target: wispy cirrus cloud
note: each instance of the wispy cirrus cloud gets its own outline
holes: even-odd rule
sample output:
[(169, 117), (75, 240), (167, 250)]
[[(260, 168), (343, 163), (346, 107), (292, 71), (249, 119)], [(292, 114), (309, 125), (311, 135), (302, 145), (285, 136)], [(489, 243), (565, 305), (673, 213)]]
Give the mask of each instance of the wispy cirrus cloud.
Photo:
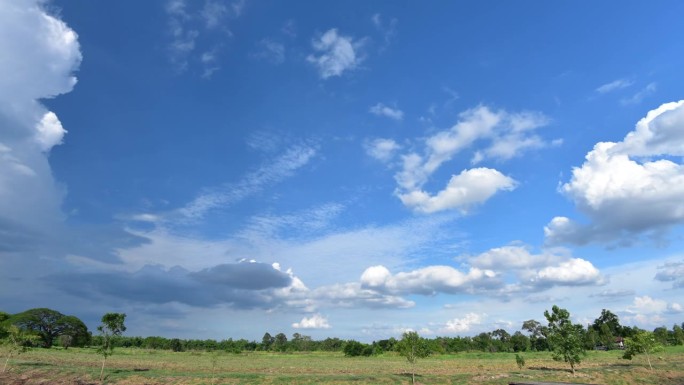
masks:
[(635, 84), (631, 80), (622, 78), (624, 79), (618, 79), (608, 83), (602, 85), (596, 88), (595, 91), (600, 94), (604, 94), (629, 87)]
[(295, 171), (306, 165), (317, 154), (317, 147), (309, 144), (303, 144), (290, 147), (278, 157), (272, 161), (247, 174), (242, 180), (236, 183), (229, 183), (220, 187), (207, 189), (184, 207), (176, 211), (183, 217), (189, 220), (201, 219), (209, 210), (229, 206), (250, 196), (260, 191), (267, 186), (277, 183), (293, 175)]
[(245, 2), (241, 0), (227, 2), (212, 0), (206, 0), (201, 8), (196, 3), (183, 0), (167, 0), (165, 7), (168, 30), (170, 41), (168, 45), (169, 59), (177, 72), (182, 73), (186, 71), (194, 64), (198, 65), (201, 70), (199, 75), (203, 78), (208, 79), (221, 68), (219, 58), (224, 47), (223, 40), (233, 35), (227, 25), (229, 21), (240, 17), (244, 10)]

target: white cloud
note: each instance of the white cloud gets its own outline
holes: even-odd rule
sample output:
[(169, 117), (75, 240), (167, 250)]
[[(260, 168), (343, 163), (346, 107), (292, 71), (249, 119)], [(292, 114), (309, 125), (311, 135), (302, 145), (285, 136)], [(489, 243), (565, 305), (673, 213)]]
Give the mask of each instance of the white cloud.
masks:
[(541, 113), (535, 112), (510, 113), (503, 110), (494, 111), (486, 106), (479, 106), (459, 113), (459, 121), (449, 129), (440, 131), (424, 140), (424, 155), (414, 152), (402, 155), (402, 169), (394, 175), (399, 187), (395, 192), (405, 205), (419, 212), (428, 213), (451, 209), (458, 209), (465, 211), (470, 207), (485, 201), (501, 190), (509, 191), (515, 188), (516, 182), (511, 178), (494, 169), (484, 167), (464, 170), (458, 175), (452, 175), (451, 179), (444, 190), (434, 194), (423, 191), (422, 187), (439, 168), (459, 153), (477, 145), (485, 144), (481, 149), (475, 151), (471, 159), (472, 163), (478, 163), (490, 159), (504, 161), (524, 153), (527, 149), (546, 147), (548, 143), (535, 134), (535, 130), (547, 124), (550, 120)]
[(374, 114), (378, 116), (383, 116), (395, 120), (399, 121), (403, 119), (403, 111), (396, 108), (392, 108), (387, 106), (382, 103), (378, 103), (369, 109), (369, 112)]
[(562, 262), (559, 265), (546, 267), (537, 272), (531, 280), (534, 286), (569, 286), (592, 285), (599, 285), (605, 282), (599, 271), (589, 261), (579, 258), (575, 258)]
[(327, 318), (326, 318), (319, 314), (315, 314), (310, 317), (305, 317), (299, 322), (292, 324), (292, 327), (298, 329), (327, 329), (331, 327), (328, 322)]
[(395, 154), (402, 147), (392, 139), (377, 138), (364, 143), (365, 150), (368, 155), (380, 161), (384, 162), (388, 162), (393, 158)]
[(316, 65), (319, 71), (319, 75), (324, 79), (335, 76), (340, 76), (346, 71), (355, 69), (363, 59), (358, 53), (363, 44), (364, 40), (359, 40), (355, 41), (350, 37), (339, 35), (336, 29), (330, 29), (317, 39), (313, 40), (312, 44), (314, 49), (319, 55), (313, 54), (307, 56), (307, 61)]
[(452, 209), (459, 209), (464, 212), (470, 208), (487, 200), (499, 191), (512, 191), (517, 185), (515, 181), (496, 170), (487, 168), (476, 168), (474, 169), (464, 170), (458, 175), (453, 175), (444, 190), (432, 195), (422, 190), (414, 190), (404, 193), (397, 194), (404, 205), (418, 212), (429, 213)]
[(626, 88), (632, 85), (634, 83), (630, 80), (626, 79), (619, 79), (602, 85), (598, 87), (595, 91), (601, 94), (603, 94), (622, 89)]
[(471, 268), (467, 274), (448, 266), (430, 266), (407, 272), (400, 272), (395, 275), (391, 274), (388, 269), (383, 266), (373, 266), (366, 269), (361, 277), (361, 284), (363, 288), (396, 294), (414, 294), (433, 295), (437, 293), (458, 293), (471, 292), (477, 287), (489, 287), (498, 286), (499, 282), (494, 271)]
[(0, 14), (0, 58), (0, 94), (0, 188), (0, 242), (8, 246), (14, 241), (3, 238), (15, 234), (37, 234), (43, 232), (41, 236), (58, 233), (63, 217), (61, 206), (64, 191), (54, 180), (47, 156), (51, 148), (61, 143), (66, 132), (55, 113), (47, 110), (39, 101), (70, 92), (76, 83), (76, 78), (72, 73), (78, 69), (82, 58), (77, 34), (62, 21), (46, 12), (41, 1), (20, 0), (22, 1), (4, 2)]
[(462, 333), (470, 331), (472, 327), (476, 326), (481, 324), (483, 320), (483, 315), (474, 313), (468, 313), (462, 318), (457, 318), (447, 321), (442, 331), (449, 333)]
[(574, 202), (579, 210), (588, 216), (592, 222), (584, 226), (565, 217), (556, 217), (544, 228), (548, 243), (571, 243), (582, 244), (592, 242), (631, 242), (636, 234), (649, 233), (657, 235), (673, 225), (684, 223), (684, 170), (684, 166), (670, 158), (684, 155), (684, 101), (672, 103), (667, 103), (652, 111), (637, 123), (636, 129), (628, 134), (621, 143), (605, 142), (597, 143), (592, 151), (588, 153), (584, 165), (573, 169), (571, 180), (560, 187), (560, 191)]
[(547, 266), (558, 261), (563, 257), (549, 253), (544, 253), (535, 255), (530, 252), (528, 247), (510, 245), (491, 249), (477, 256), (468, 259), (471, 265), (481, 268), (498, 270), (521, 269), (526, 269)]

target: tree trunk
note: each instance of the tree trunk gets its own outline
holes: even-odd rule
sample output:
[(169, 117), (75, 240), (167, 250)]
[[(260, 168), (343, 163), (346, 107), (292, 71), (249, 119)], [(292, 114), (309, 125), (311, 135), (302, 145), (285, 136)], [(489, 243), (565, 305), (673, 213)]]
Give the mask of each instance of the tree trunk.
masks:
[(11, 353), (8, 353), (7, 358), (6, 358), (3, 370), (3, 374), (5, 372), (8, 364), (8, 362), (11, 356)]
[(571, 360), (570, 364), (571, 366), (571, 370), (574, 377), (575, 374), (575, 369), (574, 364)]
[(651, 371), (653, 370), (648, 352), (646, 352), (647, 361), (649, 365)]
[(103, 377), (103, 373), (105, 365), (106, 357), (104, 357), (102, 361), (101, 371), (100, 376), (100, 381), (102, 381)]
[(415, 385), (415, 370), (412, 370), (412, 384)]

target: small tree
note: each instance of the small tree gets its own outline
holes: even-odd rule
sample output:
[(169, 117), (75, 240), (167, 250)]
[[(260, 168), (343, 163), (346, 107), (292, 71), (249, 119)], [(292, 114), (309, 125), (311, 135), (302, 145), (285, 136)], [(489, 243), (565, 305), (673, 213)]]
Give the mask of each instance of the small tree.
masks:
[(551, 313), (545, 310), (544, 314), (548, 322), (549, 334), (548, 338), (553, 352), (553, 359), (559, 361), (564, 361), (570, 364), (573, 376), (575, 373), (575, 366), (581, 362), (581, 356), (586, 354), (586, 350), (583, 343), (582, 326), (578, 324), (573, 324), (570, 320), (570, 313), (566, 310), (554, 305)]
[(419, 336), (417, 332), (411, 331), (403, 333), (402, 339), (398, 344), (398, 348), (400, 355), (405, 357), (411, 366), (412, 372), (412, 384), (415, 384), (415, 365), (418, 359), (429, 356), (430, 352), (424, 340)]
[(524, 357), (518, 354), (515, 354), (516, 363), (519, 369), (523, 369), (525, 365), (525, 361)]
[(7, 330), (7, 337), (2, 342), (2, 344), (7, 346), (8, 349), (2, 373), (6, 371), (11, 356), (20, 354), (28, 351), (33, 343), (38, 340), (37, 336), (28, 333), (11, 324)]
[(97, 350), (103, 357), (100, 378), (102, 381), (105, 364), (107, 357), (113, 354), (114, 346), (113, 342), (114, 337), (121, 335), (126, 329), (124, 322), (126, 314), (120, 313), (107, 313), (102, 318), (101, 325), (97, 328), (102, 337), (102, 344)]
[(623, 358), (631, 360), (635, 356), (639, 354), (645, 354), (649, 365), (650, 369), (653, 370), (650, 359), (651, 354), (661, 350), (663, 347), (656, 339), (654, 333), (646, 331), (639, 331), (634, 335), (626, 339), (626, 346)]

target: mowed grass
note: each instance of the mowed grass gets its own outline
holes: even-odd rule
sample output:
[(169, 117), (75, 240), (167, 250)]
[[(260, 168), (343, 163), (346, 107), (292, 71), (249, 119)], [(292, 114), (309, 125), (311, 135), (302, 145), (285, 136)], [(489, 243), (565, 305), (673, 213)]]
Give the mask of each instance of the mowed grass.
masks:
[[(407, 384), (411, 382), (410, 367), (404, 358), (393, 353), (374, 357), (347, 358), (340, 353), (299, 353), (287, 354), (256, 352), (239, 354), (203, 352), (175, 352), (120, 348), (107, 360), (104, 383), (125, 385), (138, 384), (160, 385), (243, 384)], [(437, 355), (417, 361), (415, 382), (423, 384), (507, 384), (513, 381), (549, 381), (620, 385), (652, 384), (679, 385), (684, 384), (684, 347), (671, 347), (651, 358), (655, 369), (650, 371), (644, 357), (640, 356), (631, 361), (620, 359), (621, 351), (590, 352), (573, 377), (565, 363), (553, 361), (549, 352), (525, 353), (526, 366), (521, 370), (517, 366), (514, 353), (461, 353), (453, 355)], [(36, 349), (10, 360), (9, 374), (0, 374), (0, 384), (81, 384), (100, 384), (99, 377), (101, 358), (93, 349)]]

